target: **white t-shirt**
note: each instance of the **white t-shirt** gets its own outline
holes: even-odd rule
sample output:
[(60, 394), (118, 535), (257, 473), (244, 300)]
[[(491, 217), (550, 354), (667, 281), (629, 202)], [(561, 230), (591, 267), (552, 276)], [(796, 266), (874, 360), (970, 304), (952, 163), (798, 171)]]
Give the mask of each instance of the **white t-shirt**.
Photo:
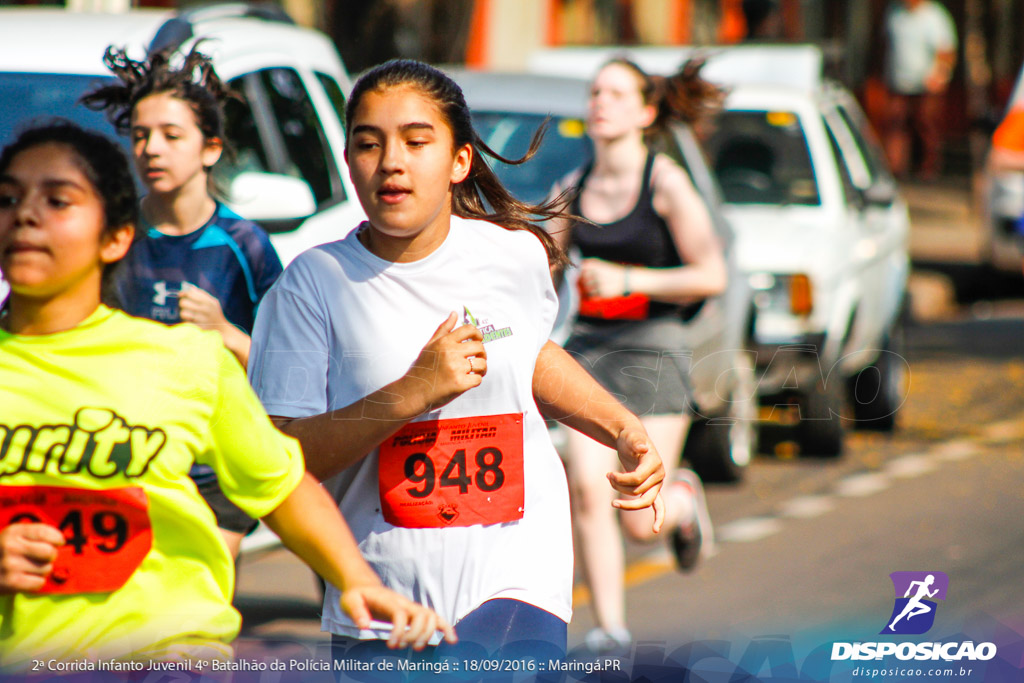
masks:
[(886, 18), (889, 52), (887, 67), (888, 82), (893, 91), (904, 94), (919, 94), (925, 92), (925, 80), (932, 70), (937, 53), (955, 50), (957, 43), (956, 29), (950, 14), (940, 3), (928, 0), (911, 12), (901, 1), (890, 5)]
[[(249, 366), (250, 380), (269, 414), (287, 417), (311, 416), (349, 405), (403, 376), (441, 322), (453, 311), (472, 317), (487, 335), (487, 373), (482, 383), (445, 406), (419, 417), (418, 421), (523, 413), (524, 501), (522, 520), (497, 524), (439, 528), (396, 527), (384, 520), (378, 488), (378, 453), (377, 449), (328, 483), (365, 556), (387, 586), (430, 607), (454, 623), (487, 600), (507, 597), (533, 604), (568, 622), (570, 618), (573, 558), (566, 476), (531, 392), (537, 354), (549, 336), (558, 306), (543, 245), (527, 231), (510, 231), (490, 223), (453, 217), (446, 241), (426, 258), (410, 263), (394, 263), (377, 258), (360, 243), (354, 230), (345, 239), (309, 250), (296, 259), (262, 300), (254, 330)], [(361, 632), (338, 606), (339, 590), (328, 585), (322, 623), (325, 631), (366, 639), (387, 637), (387, 625)]]

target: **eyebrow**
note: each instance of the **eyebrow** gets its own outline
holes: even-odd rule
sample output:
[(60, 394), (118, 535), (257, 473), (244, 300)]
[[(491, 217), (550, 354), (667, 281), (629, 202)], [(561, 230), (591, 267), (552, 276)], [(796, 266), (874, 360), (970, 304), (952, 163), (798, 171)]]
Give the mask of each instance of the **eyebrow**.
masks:
[[(57, 189), (65, 187), (69, 187), (81, 190), (87, 190), (82, 185), (71, 180), (58, 178), (47, 178), (42, 180), (42, 185), (48, 189)], [(10, 184), (22, 186), (26, 184), (11, 175), (4, 174), (0, 176), (0, 184)]]
[[(411, 130), (422, 129), (434, 130), (433, 124), (426, 122), (411, 122), (400, 126), (399, 130), (403, 132)], [(361, 124), (354, 127), (352, 131), (353, 134), (382, 132), (381, 128), (367, 124)]]

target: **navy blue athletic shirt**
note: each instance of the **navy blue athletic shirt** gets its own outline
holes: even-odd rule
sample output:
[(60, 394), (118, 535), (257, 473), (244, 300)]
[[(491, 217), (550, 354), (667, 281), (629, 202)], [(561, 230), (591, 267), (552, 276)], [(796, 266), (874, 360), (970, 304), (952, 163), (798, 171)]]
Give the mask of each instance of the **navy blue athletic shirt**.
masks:
[(115, 290), (124, 310), (129, 314), (171, 324), (181, 322), (177, 298), (185, 282), (198, 286), (218, 299), (227, 320), (247, 333), (251, 334), (258, 303), (284, 269), (266, 233), (254, 223), (240, 217), (219, 202), (211, 219), (202, 228), (185, 235), (166, 235), (151, 227), (132, 247), (117, 274)]
[[(228, 321), (251, 335), (258, 303), (283, 271), (280, 260), (267, 235), (258, 225), (239, 216), (218, 202), (213, 216), (203, 227), (186, 235), (166, 235), (151, 227), (132, 246), (116, 274), (114, 288), (124, 311), (132, 315), (172, 324), (181, 322), (177, 298), (185, 282), (198, 286), (217, 298)], [(190, 474), (198, 484), (217, 479), (209, 466), (193, 465)]]

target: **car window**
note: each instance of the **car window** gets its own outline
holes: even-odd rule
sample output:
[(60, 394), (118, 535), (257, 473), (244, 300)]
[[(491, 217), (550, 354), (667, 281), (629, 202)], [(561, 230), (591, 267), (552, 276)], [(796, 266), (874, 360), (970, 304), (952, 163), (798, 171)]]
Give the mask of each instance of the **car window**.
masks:
[(741, 204), (753, 203), (819, 205), (820, 199), (814, 168), (800, 118), (796, 113), (787, 111), (745, 110), (724, 111), (717, 117), (714, 128), (704, 144), (726, 202)]
[[(495, 172), (512, 194), (523, 202), (536, 203), (545, 200), (555, 182), (591, 158), (590, 144), (582, 120), (571, 118), (554, 118), (536, 155), (524, 164), (512, 165), (496, 162), (491, 164)], [(474, 126), (483, 141), (495, 152), (507, 158), (518, 159), (527, 152), (532, 136), (546, 118), (542, 115), (499, 112), (486, 112), (478, 111), (473, 113)]]
[(871, 182), (890, 176), (884, 152), (874, 133), (871, 129), (865, 117), (841, 105), (836, 108), (839, 116), (843, 119), (859, 150), (869, 172)]
[(228, 113), (228, 136), (236, 147), (238, 159), (233, 170), (256, 170), (289, 175), (307, 181), (319, 205), (343, 193), (339, 173), (328, 151), (326, 138), (309, 95), (298, 73), (289, 68), (271, 68), (248, 74), (230, 81), (232, 88), (244, 98), (244, 106), (234, 103)]
[(847, 154), (844, 154), (843, 149), (838, 140), (832, 126), (830, 126), (827, 118), (823, 117), (823, 122), (827, 131), (831, 149), (836, 161), (836, 167), (839, 173), (844, 196), (844, 202), (849, 204), (855, 200), (859, 195), (857, 186), (852, 179), (849, 166), (850, 161)]
[(231, 86), (237, 97), (231, 97), (225, 103), (225, 122), (226, 134), (234, 153), (233, 158), (226, 161), (218, 171), (227, 175), (233, 175), (244, 171), (271, 172), (271, 167), (250, 102), (260, 98), (252, 83), (240, 78), (231, 82)]
[(835, 110), (830, 110), (824, 113), (824, 122), (833, 140), (834, 148), (852, 182), (854, 187), (862, 191), (870, 186), (872, 179), (868, 164), (847, 123)]
[(329, 99), (341, 125), (344, 129), (346, 99), (345, 95), (341, 87), (334, 78), (326, 74), (320, 72), (316, 72), (315, 76), (327, 94)]
[(7, 146), (19, 132), (31, 124), (47, 122), (58, 116), (72, 121), (86, 128), (100, 132), (120, 142), (129, 150), (128, 136), (119, 136), (103, 113), (91, 110), (78, 103), (79, 98), (97, 86), (113, 79), (97, 76), (0, 72), (0, 139), (0, 146)]

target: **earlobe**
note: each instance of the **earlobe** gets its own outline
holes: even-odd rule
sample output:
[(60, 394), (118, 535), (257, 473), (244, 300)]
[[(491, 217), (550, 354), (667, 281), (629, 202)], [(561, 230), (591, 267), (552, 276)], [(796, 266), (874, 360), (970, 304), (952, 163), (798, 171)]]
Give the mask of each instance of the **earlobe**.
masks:
[(118, 261), (125, 257), (133, 242), (135, 233), (134, 225), (128, 224), (115, 229), (104, 239), (104, 243), (101, 248), (100, 256), (103, 263), (108, 264)]
[(646, 129), (652, 125), (657, 117), (657, 108), (654, 106), (649, 104), (644, 106), (644, 119), (642, 127)]
[(201, 159), (203, 167), (208, 169), (215, 165), (220, 158), (223, 152), (223, 141), (219, 138), (210, 138), (205, 143), (201, 155)]

